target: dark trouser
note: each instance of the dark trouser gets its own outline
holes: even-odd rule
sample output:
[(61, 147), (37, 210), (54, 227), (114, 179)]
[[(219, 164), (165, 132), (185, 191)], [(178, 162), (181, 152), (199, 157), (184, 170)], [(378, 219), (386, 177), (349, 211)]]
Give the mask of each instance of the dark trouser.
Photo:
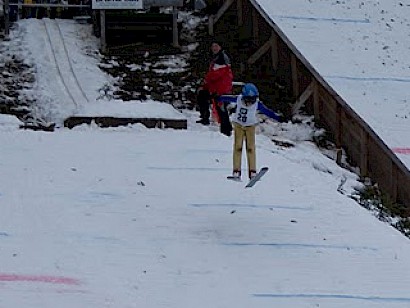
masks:
[(231, 136), (232, 130), (232, 126), (230, 120), (228, 111), (227, 111), (225, 106), (222, 104), (216, 104), (216, 109), (219, 117), (220, 123), (220, 132), (225, 135), (230, 136)]
[(201, 119), (209, 121), (210, 117), (210, 95), (209, 91), (205, 90), (201, 90), (198, 92), (197, 101), (199, 107), (200, 117)]
[[(200, 90), (198, 93), (197, 100), (198, 106), (199, 104), (200, 117), (204, 122), (209, 123), (210, 115), (210, 106), (211, 102), (216, 98), (212, 99), (210, 94), (208, 90)], [(216, 110), (219, 118), (220, 126), (220, 132), (225, 135), (230, 136), (232, 131), (232, 126), (229, 118), (229, 114), (224, 105), (216, 103)]]

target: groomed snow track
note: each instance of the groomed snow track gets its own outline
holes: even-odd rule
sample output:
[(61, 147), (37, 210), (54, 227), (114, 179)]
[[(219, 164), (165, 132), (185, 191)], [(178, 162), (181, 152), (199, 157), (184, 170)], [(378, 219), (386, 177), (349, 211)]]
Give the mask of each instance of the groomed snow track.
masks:
[[(44, 18), (42, 22), (45, 40), (45, 51), (50, 60), (51, 68), (54, 72), (56, 80), (51, 81), (59, 84), (54, 90), (62, 104), (73, 104), (76, 111), (80, 110), (91, 101), (87, 96), (76, 73), (75, 67), (73, 67), (72, 58), (69, 52), (69, 47), (66, 43), (59, 19), (52, 19)], [(125, 126), (129, 124), (141, 123), (149, 128), (161, 127), (166, 128), (187, 129), (187, 119), (176, 119), (128, 117), (122, 117), (82, 115), (76, 114), (69, 117), (64, 120), (64, 126), (70, 128), (83, 124), (89, 124), (93, 122), (102, 127), (106, 127)]]
[(75, 106), (77, 108), (81, 105), (89, 101), (84, 91), (81, 86), (71, 62), (70, 57), (61, 28), (57, 19), (42, 19), (47, 39), (47, 50), (49, 50), (51, 60), (53, 61), (58, 74), (57, 78), (59, 78), (63, 86), (63, 90), (67, 96), (67, 97)]

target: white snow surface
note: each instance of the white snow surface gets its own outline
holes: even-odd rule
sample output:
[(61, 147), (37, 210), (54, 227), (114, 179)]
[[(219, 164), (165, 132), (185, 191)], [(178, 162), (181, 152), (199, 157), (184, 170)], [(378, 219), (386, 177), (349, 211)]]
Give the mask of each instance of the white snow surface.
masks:
[[(361, 207), (348, 196), (360, 185), (356, 175), (342, 168), (321, 152), (310, 140), (314, 132), (309, 125), (266, 122), (259, 127), (257, 138), (257, 164), (271, 169), (252, 189), (245, 189), (246, 177), (240, 182), (227, 181), (232, 167), (232, 138), (220, 134), (216, 126), (205, 127), (195, 123), (199, 113), (186, 111), (182, 115), (188, 119), (188, 130), (148, 129), (141, 125), (103, 129), (93, 125), (83, 125), (70, 130), (59, 126), (55, 132), (18, 130), (19, 122), (0, 114), (0, 307), (43, 308), (139, 307), (150, 308), (268, 307), (385, 308), (410, 308), (410, 241), (387, 223), (380, 222), (372, 213)], [(88, 104), (76, 106), (54, 96), (64, 88), (52, 82), (58, 80), (55, 65), (49, 68), (40, 41), (45, 35), (39, 28), (43, 22), (25, 19), (13, 33), (9, 46), (36, 67), (38, 83), (32, 94), (45, 98), (39, 102), (41, 110), (49, 110), (50, 121), (61, 119)], [(59, 21), (62, 31), (66, 34), (75, 72), (91, 105), (101, 103), (101, 114), (108, 100), (97, 100), (99, 89), (111, 80), (97, 68), (98, 55), (90, 27), (69, 21)], [(284, 141), (295, 146), (289, 147), (275, 144), (272, 139)], [(162, 106), (158, 103), (154, 109), (160, 115)], [(243, 159), (243, 174), (247, 173)], [(136, 102), (135, 113), (141, 106)]]
[(20, 20), (17, 27), (11, 34), (12, 42), (6, 42), (22, 56), (28, 64), (35, 66), (36, 70), (37, 82), (35, 88), (29, 90), (29, 94), (37, 99), (39, 112), (48, 120), (56, 122), (59, 126), (68, 116), (101, 116), (162, 118), (171, 119), (186, 119), (183, 115), (172, 108), (169, 104), (151, 101), (144, 102), (136, 101), (121, 102), (117, 100), (110, 99), (109, 95), (113, 88), (114, 78), (101, 71), (98, 66), (99, 60), (99, 40), (92, 35), (92, 26), (77, 23), (72, 20), (53, 20), (47, 18), (40, 20)]
[(332, 87), (396, 154), (405, 165), (410, 169), (410, 56), (410, 2), (400, 0), (345, 0), (341, 1), (325, 0), (254, 0), (274, 23), (278, 25), (295, 46)]

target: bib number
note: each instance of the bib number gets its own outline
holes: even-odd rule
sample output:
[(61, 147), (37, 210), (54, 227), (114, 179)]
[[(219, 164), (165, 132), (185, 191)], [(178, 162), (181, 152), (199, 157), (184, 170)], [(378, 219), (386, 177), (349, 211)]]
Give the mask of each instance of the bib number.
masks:
[(238, 121), (243, 122), (241, 123), (246, 123), (247, 121), (247, 117), (248, 109), (244, 108), (240, 108), (240, 109), (237, 116)]

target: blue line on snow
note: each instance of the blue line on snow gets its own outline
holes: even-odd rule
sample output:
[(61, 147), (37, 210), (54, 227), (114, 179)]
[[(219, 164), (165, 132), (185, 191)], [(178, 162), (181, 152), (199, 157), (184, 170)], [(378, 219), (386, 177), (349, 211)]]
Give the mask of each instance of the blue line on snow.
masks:
[(311, 248), (318, 249), (316, 248), (325, 249), (350, 250), (365, 250), (376, 251), (379, 249), (364, 246), (362, 247), (357, 247), (341, 245), (331, 245), (311, 244), (289, 243), (225, 243), (222, 245), (231, 246), (253, 246), (283, 248)]
[(204, 204), (198, 203), (194, 203), (190, 204), (187, 204), (190, 206), (199, 208), (212, 207), (224, 207), (249, 208), (258, 208), (279, 209), (284, 209), (295, 210), (310, 211), (314, 208), (311, 207), (306, 207), (288, 206), (268, 205), (245, 204), (241, 204), (229, 203), (225, 204), (221, 203), (214, 204), (202, 203)]
[(120, 196), (119, 195), (112, 193), (108, 192), (104, 192), (90, 191), (88, 194), (93, 197), (98, 197), (96, 198), (102, 197), (107, 198), (116, 199)]
[(310, 17), (296, 16), (276, 15), (271, 16), (275, 18), (288, 19), (296, 20), (313, 21), (322, 21), (331, 22), (352, 23), (364, 23), (369, 24), (371, 20), (367, 19), (361, 19), (341, 18), (336, 18), (316, 17)]
[(4, 232), (0, 232), (0, 236), (8, 237), (10, 235), (8, 233)]
[(410, 82), (410, 78), (387, 77), (361, 77), (341, 76), (324, 76), (324, 78), (331, 79), (342, 79), (356, 81), (371, 81), (369, 82), (375, 81), (394, 82), (401, 82), (408, 83)]
[(150, 166), (152, 167), (147, 167), (147, 169), (156, 170), (161, 170), (178, 171), (182, 170), (195, 171), (199, 170), (204, 171), (222, 171), (226, 170), (231, 171), (231, 169), (227, 168), (209, 167), (156, 167)]
[(305, 298), (328, 299), (346, 299), (357, 300), (372, 301), (395, 302), (410, 302), (410, 298), (402, 297), (389, 297), (367, 296), (359, 296), (344, 294), (251, 294), (255, 297), (266, 298)]
[(86, 193), (78, 198), (78, 201), (83, 202), (92, 203), (96, 205), (104, 205), (108, 203), (114, 201), (121, 200), (124, 198), (120, 195), (108, 192), (91, 191)]

